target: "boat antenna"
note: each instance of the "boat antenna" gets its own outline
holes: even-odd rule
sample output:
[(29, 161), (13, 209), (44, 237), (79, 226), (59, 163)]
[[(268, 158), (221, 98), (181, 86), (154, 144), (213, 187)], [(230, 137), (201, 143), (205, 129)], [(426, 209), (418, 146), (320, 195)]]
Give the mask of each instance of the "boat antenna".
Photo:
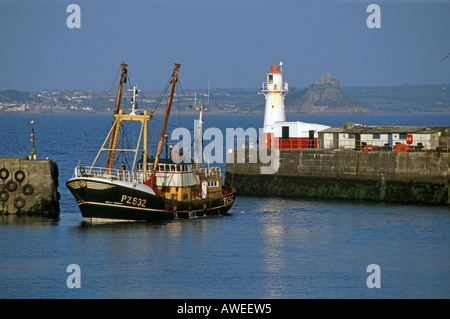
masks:
[(132, 92), (131, 105), (132, 103), (132, 110), (130, 114), (131, 115), (136, 115), (136, 114), (138, 107), (137, 101), (136, 98), (138, 94), (139, 90), (138, 91), (137, 86), (134, 86), (133, 89), (128, 90)]
[(153, 188), (156, 171), (158, 163), (164, 141), (165, 133), (170, 113), (175, 87), (178, 80), (178, 72), (181, 64), (176, 63), (172, 75), (171, 81), (172, 87), (171, 85), (171, 90), (167, 104), (163, 125), (158, 145), (154, 163), (150, 180), (150, 187)]

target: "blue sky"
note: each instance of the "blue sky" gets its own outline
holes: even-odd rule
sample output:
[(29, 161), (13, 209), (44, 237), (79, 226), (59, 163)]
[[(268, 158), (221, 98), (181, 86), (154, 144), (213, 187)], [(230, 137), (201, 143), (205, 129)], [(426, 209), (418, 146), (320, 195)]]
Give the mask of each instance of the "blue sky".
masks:
[[(285, 77), (290, 86), (305, 87), (329, 72), (340, 79), (344, 86), (367, 85), (386, 85), (450, 83), (450, 58), (440, 62), (450, 50), (450, 0), (444, 0), (169, 0), (68, 0), (0, 0), (0, 89), (33, 90), (50, 89), (109, 90), (122, 60), (129, 64), (131, 81), (144, 91), (159, 91), (166, 84), (175, 62), (181, 63), (180, 78), (184, 89), (206, 88), (209, 80), (212, 88), (259, 88), (275, 58), (283, 61)], [(367, 6), (373, 2), (381, 7), (381, 29), (369, 29), (366, 24)], [(71, 2), (81, 7), (81, 29), (69, 29), (66, 24), (67, 16), (66, 8)]]

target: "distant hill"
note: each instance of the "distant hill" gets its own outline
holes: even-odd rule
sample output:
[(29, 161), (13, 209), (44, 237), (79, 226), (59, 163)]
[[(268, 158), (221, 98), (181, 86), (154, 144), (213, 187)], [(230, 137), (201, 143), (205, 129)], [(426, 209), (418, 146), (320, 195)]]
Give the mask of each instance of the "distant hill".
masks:
[(7, 90), (3, 91), (0, 91), (0, 102), (19, 102), (28, 101), (32, 100), (33, 96), (31, 93), (27, 92), (12, 90)]
[(290, 95), (286, 95), (286, 108), (287, 112), (294, 113), (319, 114), (362, 114), (371, 113), (371, 110), (366, 106), (358, 102), (353, 100), (344, 94), (340, 80), (336, 78), (332, 78), (330, 72), (328, 74), (308, 87), (308, 88)]
[(371, 87), (347, 87), (343, 89), (346, 95), (352, 99), (370, 108), (375, 113), (403, 113), (426, 112), (450, 112), (450, 84), (435, 84), (433, 85), (404, 85), (392, 87), (375, 86)]

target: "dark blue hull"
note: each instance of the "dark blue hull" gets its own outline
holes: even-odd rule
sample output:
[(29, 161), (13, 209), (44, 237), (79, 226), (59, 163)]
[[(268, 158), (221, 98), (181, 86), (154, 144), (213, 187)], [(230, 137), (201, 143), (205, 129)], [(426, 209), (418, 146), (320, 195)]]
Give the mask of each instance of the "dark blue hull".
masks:
[(196, 200), (187, 200), (183, 201), (171, 200), (156, 195), (151, 190), (144, 187), (140, 189), (124, 183), (115, 183), (108, 180), (93, 179), (87, 178), (74, 178), (65, 183), (77, 201), (79, 208), (84, 219), (89, 220), (97, 219), (102, 220), (116, 220), (147, 221), (168, 220), (176, 218), (207, 216), (212, 215), (226, 215), (234, 203), (235, 191), (229, 187), (224, 187), (223, 196), (215, 198)]

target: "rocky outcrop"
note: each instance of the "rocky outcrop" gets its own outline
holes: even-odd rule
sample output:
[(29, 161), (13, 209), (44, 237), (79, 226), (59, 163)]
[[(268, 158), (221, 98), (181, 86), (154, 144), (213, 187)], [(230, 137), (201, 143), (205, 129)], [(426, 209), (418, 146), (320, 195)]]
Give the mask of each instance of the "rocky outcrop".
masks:
[(357, 102), (350, 99), (343, 93), (340, 80), (336, 78), (332, 78), (329, 72), (318, 81), (317, 81), (306, 89), (296, 94), (295, 93), (291, 96), (287, 95), (286, 100), (287, 112), (313, 114), (362, 114), (370, 112), (369, 108), (362, 105)]

